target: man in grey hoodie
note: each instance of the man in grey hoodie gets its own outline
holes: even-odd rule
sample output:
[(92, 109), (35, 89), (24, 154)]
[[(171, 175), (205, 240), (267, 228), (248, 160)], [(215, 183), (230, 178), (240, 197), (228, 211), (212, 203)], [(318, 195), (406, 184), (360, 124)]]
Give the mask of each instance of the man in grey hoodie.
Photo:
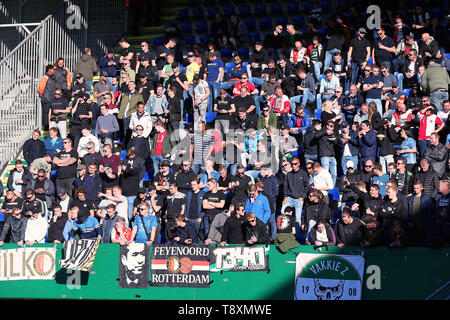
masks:
[(85, 81), (89, 87), (91, 89), (93, 77), (97, 74), (98, 70), (98, 67), (94, 57), (92, 57), (90, 48), (85, 48), (84, 50), (84, 54), (78, 59), (76, 64), (74, 70), (73, 69), (74, 74), (81, 73), (83, 76)]

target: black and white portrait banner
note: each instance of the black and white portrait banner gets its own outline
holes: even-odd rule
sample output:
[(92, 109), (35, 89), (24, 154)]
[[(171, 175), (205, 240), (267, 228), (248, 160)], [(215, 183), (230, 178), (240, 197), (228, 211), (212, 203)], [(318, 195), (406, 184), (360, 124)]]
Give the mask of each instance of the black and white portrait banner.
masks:
[(119, 288), (149, 288), (149, 247), (143, 243), (132, 243), (126, 246), (120, 246), (119, 273)]

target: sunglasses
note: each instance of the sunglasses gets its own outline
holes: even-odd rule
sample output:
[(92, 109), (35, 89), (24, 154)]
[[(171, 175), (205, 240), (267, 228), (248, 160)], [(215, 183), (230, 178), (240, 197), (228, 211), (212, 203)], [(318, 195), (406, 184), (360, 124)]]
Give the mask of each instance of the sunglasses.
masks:
[(247, 77), (243, 77), (240, 79), (247, 79)]
[(256, 222), (256, 220), (254, 219), (250, 220), (247, 221), (251, 222)]
[(299, 165), (301, 163), (299, 163), (295, 162), (297, 163), (292, 163), (292, 165)]
[(94, 149), (92, 147), (88, 147), (85, 149), (89, 150)]
[(313, 167), (306, 167), (307, 170), (309, 170), (313, 169)]
[(55, 96), (61, 96), (61, 93), (55, 93)]
[(371, 165), (365, 165), (366, 168), (371, 168), (373, 166)]
[(372, 70), (370, 69), (364, 69), (364, 71), (369, 72)]
[(44, 178), (46, 176), (42, 175), (38, 175), (38, 178)]
[(269, 112), (269, 109), (264, 109), (263, 112)]
[(143, 131), (143, 129), (137, 128), (136, 131)]

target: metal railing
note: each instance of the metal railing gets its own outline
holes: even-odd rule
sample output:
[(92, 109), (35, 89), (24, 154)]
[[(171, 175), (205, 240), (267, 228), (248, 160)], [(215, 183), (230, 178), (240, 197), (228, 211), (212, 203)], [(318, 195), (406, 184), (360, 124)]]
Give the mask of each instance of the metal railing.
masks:
[[(102, 37), (101, 28), (97, 25), (92, 35), (88, 23), (89, 19), (83, 16), (83, 9), (89, 6), (89, 0), (71, 1), (66, 1), (53, 14), (48, 16), (15, 48), (8, 53), (0, 62), (0, 172), (2, 172), (9, 161), (18, 156), (25, 141), (31, 137), (32, 129), (41, 128), (41, 103), (38, 92), (39, 83), (47, 64), (52, 64), (60, 57), (64, 58), (67, 67), (72, 71), (85, 46), (92, 44), (91, 50), (99, 55), (104, 53), (104, 47), (113, 45), (122, 34), (117, 26), (122, 22), (116, 20), (115, 39), (110, 30), (111, 17), (106, 17), (103, 26), (106, 36)], [(122, 4), (121, 13), (124, 20), (123, 0), (96, 0), (96, 6), (103, 2), (109, 9), (118, 11)], [(93, 20), (100, 19), (99, 12), (93, 9), (87, 17)], [(114, 15), (116, 19), (120, 20), (120, 15)], [(73, 11), (74, 6), (78, 6), (77, 10)]]

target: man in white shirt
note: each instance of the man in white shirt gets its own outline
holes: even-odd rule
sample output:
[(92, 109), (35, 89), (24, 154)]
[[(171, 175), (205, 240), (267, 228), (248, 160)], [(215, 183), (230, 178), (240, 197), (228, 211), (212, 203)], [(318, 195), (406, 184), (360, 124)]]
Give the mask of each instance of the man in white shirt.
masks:
[(340, 85), (339, 78), (335, 76), (332, 70), (331, 69), (327, 69), (324, 74), (326, 76), (322, 78), (322, 79), (320, 83), (320, 89), (318, 94), (317, 95), (317, 108), (320, 109), (322, 108), (322, 100), (331, 99), (334, 97), (336, 88)]
[(25, 241), (27, 246), (31, 246), (36, 243), (45, 243), (45, 237), (47, 233), (47, 229), (48, 225), (47, 220), (38, 212), (33, 212), (32, 216), (28, 219), (26, 228), (25, 233)]
[(94, 144), (95, 152), (99, 152), (100, 148), (100, 143), (97, 137), (92, 134), (90, 128), (86, 127), (85, 127), (83, 128), (82, 129), (82, 137), (80, 138), (77, 150), (79, 157), (80, 158), (81, 158), (88, 153), (87, 146), (88, 142), (93, 142)]
[(327, 203), (329, 202), (328, 197), (328, 191), (334, 188), (333, 180), (331, 175), (330, 172), (322, 167), (320, 162), (319, 161), (315, 161), (313, 166), (314, 170), (313, 180), (313, 184), (312, 188), (313, 188), (322, 192), (324, 196)]

